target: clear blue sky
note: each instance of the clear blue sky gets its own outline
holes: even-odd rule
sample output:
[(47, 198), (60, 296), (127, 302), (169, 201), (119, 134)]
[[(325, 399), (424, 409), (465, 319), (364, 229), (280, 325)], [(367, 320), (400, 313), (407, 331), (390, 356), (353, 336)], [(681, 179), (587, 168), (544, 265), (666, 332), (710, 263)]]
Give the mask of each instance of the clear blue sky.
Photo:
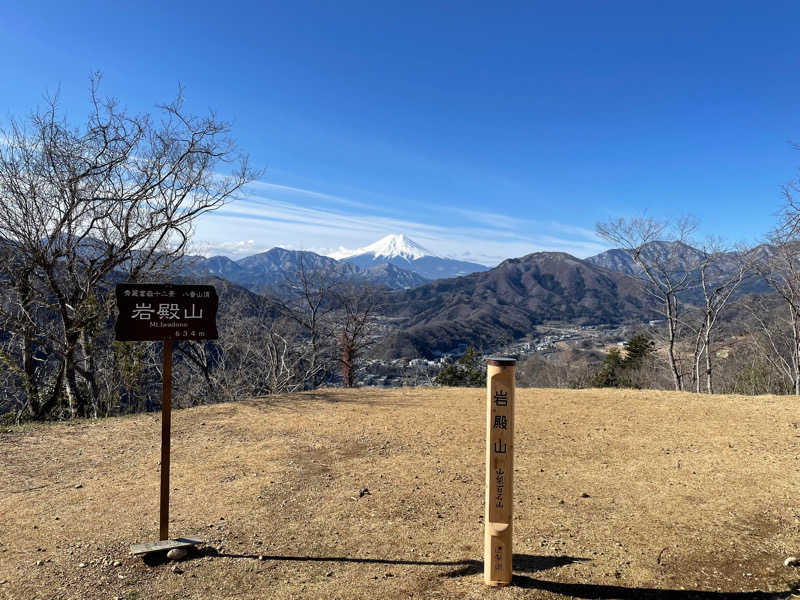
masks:
[(193, 111), (214, 110), (234, 123), (234, 136), (256, 165), (267, 169), (262, 182), (220, 214), (201, 222), (197, 238), (211, 252), (248, 253), (279, 245), (322, 250), (367, 244), (389, 233), (405, 233), (433, 251), (487, 262), (542, 249), (565, 250), (584, 257), (603, 248), (591, 233), (596, 221), (619, 216), (693, 213), (700, 219), (702, 233), (754, 241), (771, 227), (780, 201), (780, 185), (796, 175), (800, 154), (789, 142), (800, 141), (800, 55), (795, 41), (800, 14), (798, 2), (527, 2), (513, 3), (423, 2), (157, 2), (19, 2), (1, 11), (0, 61), (3, 76), (0, 118), (25, 114), (48, 92), (60, 88), (64, 108), (76, 121), (85, 116), (89, 73), (104, 72), (103, 90), (133, 110), (151, 110), (156, 103), (169, 99), (180, 81)]

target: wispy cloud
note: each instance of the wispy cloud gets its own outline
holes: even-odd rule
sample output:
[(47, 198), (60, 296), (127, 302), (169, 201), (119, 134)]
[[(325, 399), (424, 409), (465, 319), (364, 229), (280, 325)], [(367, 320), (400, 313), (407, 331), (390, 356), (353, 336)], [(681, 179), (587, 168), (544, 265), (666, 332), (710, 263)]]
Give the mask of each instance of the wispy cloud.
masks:
[(561, 251), (583, 257), (603, 251), (606, 247), (592, 231), (560, 223), (520, 219), (515, 216), (453, 208), (452, 213), (460, 217), (445, 225), (399, 216), (386, 215), (380, 207), (321, 192), (266, 182), (258, 182), (249, 186), (246, 192), (223, 209), (205, 216), (198, 224), (196, 237), (198, 249), (206, 255), (223, 254), (236, 258), (263, 251), (275, 246), (314, 251), (323, 254), (329, 254), (343, 247), (353, 248), (366, 245), (389, 233), (404, 233), (437, 254), (493, 266), (504, 259), (539, 251)]
[(595, 231), (553, 221), (542, 221), (490, 212), (479, 211), (460, 208), (455, 208), (451, 211), (471, 221), (481, 223), (490, 223), (495, 227), (511, 231), (528, 230), (532, 227), (539, 231), (544, 230), (554, 231), (589, 241), (603, 242)]
[(250, 184), (249, 188), (255, 190), (259, 189), (302, 197), (325, 200), (343, 205), (361, 208), (372, 208), (371, 205), (334, 195), (301, 188), (262, 181), (255, 181)]

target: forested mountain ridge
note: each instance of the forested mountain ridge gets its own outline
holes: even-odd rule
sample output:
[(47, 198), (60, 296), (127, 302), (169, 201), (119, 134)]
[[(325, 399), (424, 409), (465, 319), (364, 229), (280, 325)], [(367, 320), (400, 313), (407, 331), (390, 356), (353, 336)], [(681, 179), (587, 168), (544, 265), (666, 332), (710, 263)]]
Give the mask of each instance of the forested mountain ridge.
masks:
[[(707, 261), (706, 274), (707, 283), (712, 287), (735, 276), (743, 263), (752, 266), (765, 263), (775, 250), (768, 244), (762, 244), (744, 251), (734, 250), (713, 252), (699, 249), (679, 241), (653, 241), (644, 245), (641, 252), (642, 260), (658, 269), (666, 269), (675, 280), (687, 273), (687, 281), (680, 293), (680, 297), (691, 304), (702, 304), (704, 300), (702, 291), (700, 267)], [(641, 266), (634, 258), (632, 250), (616, 248), (583, 259), (587, 262), (641, 279), (647, 278)], [(771, 293), (769, 285), (751, 269), (745, 275), (742, 282), (735, 291), (734, 298), (754, 293), (758, 294)]]
[(431, 356), (465, 344), (488, 348), (507, 342), (530, 332), (535, 325), (548, 321), (560, 321), (578, 324), (616, 323), (658, 318), (656, 307), (642, 292), (639, 283), (633, 277), (586, 262), (564, 253), (541, 252), (505, 261), (491, 270), (462, 277), (435, 281), (413, 289), (389, 294), (386, 309), (388, 315), (402, 319), (398, 332), (385, 346), (385, 352), (396, 352), (403, 355)]

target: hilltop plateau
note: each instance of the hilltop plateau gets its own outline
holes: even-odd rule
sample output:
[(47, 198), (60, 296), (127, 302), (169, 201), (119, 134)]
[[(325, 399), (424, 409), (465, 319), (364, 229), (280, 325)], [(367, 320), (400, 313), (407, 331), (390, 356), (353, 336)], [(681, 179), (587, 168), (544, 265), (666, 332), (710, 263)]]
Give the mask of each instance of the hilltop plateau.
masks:
[(797, 508), (800, 437), (797, 397), (702, 396), (654, 391), (520, 389), (518, 393), (515, 480), (515, 580), (511, 587), (491, 592), (482, 584), (485, 392), (481, 389), (404, 388), (393, 390), (327, 390), (186, 409), (173, 413), (171, 536), (198, 536), (206, 543), (173, 571), (168, 563), (128, 556), (130, 543), (154, 540), (158, 532), (159, 414), (5, 429), (0, 432), (0, 515), (0, 598), (124, 599), (455, 598), (587, 598), (745, 600), (788, 598), (798, 579), (797, 569), (782, 566), (783, 558), (800, 550), (800, 515)]

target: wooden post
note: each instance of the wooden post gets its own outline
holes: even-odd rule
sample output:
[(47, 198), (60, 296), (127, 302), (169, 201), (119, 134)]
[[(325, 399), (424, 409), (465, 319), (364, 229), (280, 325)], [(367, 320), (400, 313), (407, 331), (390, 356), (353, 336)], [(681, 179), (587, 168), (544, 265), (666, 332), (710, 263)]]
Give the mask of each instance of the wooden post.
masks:
[(170, 455), (171, 406), (172, 370), (172, 340), (166, 339), (163, 343), (162, 397), (162, 425), (161, 448), (160, 511), (160, 540), (168, 540), (169, 516)]
[(489, 358), (487, 369), (486, 495), (484, 555), (484, 579), (486, 584), (492, 586), (506, 586), (512, 582), (512, 517), (514, 409), (515, 389), (514, 377), (516, 360), (509, 358)]

